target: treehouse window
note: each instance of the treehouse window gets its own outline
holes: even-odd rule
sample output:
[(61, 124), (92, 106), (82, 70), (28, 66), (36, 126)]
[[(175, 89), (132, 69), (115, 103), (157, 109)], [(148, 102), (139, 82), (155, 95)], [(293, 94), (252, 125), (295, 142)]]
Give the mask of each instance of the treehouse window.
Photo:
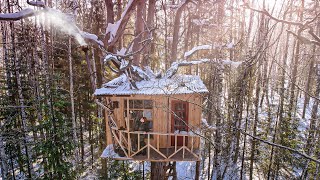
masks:
[[(154, 130), (153, 129), (153, 110), (152, 112), (153, 105), (153, 101), (151, 100), (129, 100), (129, 111), (130, 117), (129, 115), (130, 130), (133, 131), (135, 130), (135, 121), (141, 119), (142, 117), (146, 117), (147, 121), (147, 129), (150, 131)], [(124, 116), (127, 117), (127, 100), (124, 100)]]

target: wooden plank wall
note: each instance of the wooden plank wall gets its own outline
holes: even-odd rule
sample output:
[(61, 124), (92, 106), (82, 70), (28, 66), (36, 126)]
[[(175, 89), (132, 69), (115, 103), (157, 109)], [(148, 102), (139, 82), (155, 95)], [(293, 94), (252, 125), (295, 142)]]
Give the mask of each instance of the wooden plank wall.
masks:
[[(189, 102), (188, 109), (189, 110), (188, 119), (189, 126), (194, 127), (200, 127), (201, 121), (202, 110), (201, 106), (202, 102), (202, 98), (200, 95), (196, 94), (179, 94), (181, 95), (176, 95), (170, 98), (170, 102), (172, 100), (180, 100)], [(194, 148), (198, 148), (200, 143), (199, 139), (194, 139)], [(191, 138), (189, 138), (188, 143), (188, 147), (191, 147), (191, 142), (192, 144)]]
[[(146, 95), (133, 95), (129, 97), (111, 97), (111, 101), (119, 101), (119, 108), (114, 110), (114, 116), (118, 127), (126, 127), (124, 116), (124, 100), (128, 98), (133, 99), (149, 100), (153, 100), (154, 104), (153, 113), (153, 132), (171, 133), (171, 105), (168, 106), (168, 101), (176, 100), (189, 101), (189, 124), (194, 127), (200, 127), (201, 121), (202, 107), (201, 109), (202, 97), (197, 94), (180, 94), (178, 95), (172, 95), (168, 96), (164, 95), (152, 95), (154, 96)], [(166, 136), (160, 136), (160, 148), (171, 147), (171, 138)], [(106, 133), (107, 137), (107, 144), (112, 144), (111, 134), (108, 127)], [(198, 139), (197, 141), (194, 141), (194, 148), (198, 148), (200, 143)], [(150, 141), (152, 145), (156, 146), (156, 141), (157, 137), (154, 137), (154, 139)], [(191, 137), (188, 142), (188, 146), (191, 146)]]

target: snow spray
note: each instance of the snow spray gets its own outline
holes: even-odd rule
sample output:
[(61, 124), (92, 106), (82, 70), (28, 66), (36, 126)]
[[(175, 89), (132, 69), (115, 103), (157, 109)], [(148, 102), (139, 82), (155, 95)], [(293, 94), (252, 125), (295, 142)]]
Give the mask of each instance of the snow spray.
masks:
[[(72, 14), (65, 14), (58, 10), (48, 8), (41, 16), (41, 17), (45, 18), (56, 28), (69, 35), (75, 36), (74, 37), (81, 46), (83, 46), (87, 45), (83, 37), (81, 36), (80, 29), (76, 26), (75, 21)], [(42, 20), (39, 21), (43, 24), (44, 24), (43, 18)]]

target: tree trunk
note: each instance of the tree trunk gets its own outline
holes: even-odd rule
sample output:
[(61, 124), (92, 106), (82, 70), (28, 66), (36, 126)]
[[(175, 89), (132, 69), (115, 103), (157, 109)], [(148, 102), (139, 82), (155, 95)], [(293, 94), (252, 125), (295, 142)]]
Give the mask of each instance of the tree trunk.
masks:
[[(282, 125), (284, 122), (284, 112), (285, 106), (284, 108), (285, 102), (285, 83), (286, 77), (285, 79), (286, 71), (287, 67), (286, 66), (288, 58), (289, 46), (290, 42), (289, 39), (290, 35), (288, 34), (287, 33), (283, 56), (281, 64), (280, 86), (279, 89), (280, 89), (279, 96), (280, 97), (277, 118), (278, 119), (277, 124), (274, 129), (275, 133), (273, 138), (273, 142), (277, 142), (277, 138), (282, 132)], [(280, 152), (272, 147), (271, 152), (269, 164), (268, 173), (268, 179), (276, 176), (277, 171), (275, 170), (273, 175), (272, 176), (273, 166), (277, 169), (279, 168), (280, 164), (281, 163), (279, 158), (281, 155), (277, 152)], [(293, 18), (292, 17), (292, 13), (290, 13), (289, 19)], [(288, 29), (290, 30), (292, 25), (288, 25)], [(291, 1), (290, 7), (292, 7), (292, 2), (294, 1)], [(273, 158), (275, 163), (272, 162)], [(273, 155), (275, 155), (274, 159)], [(280, 138), (281, 140), (281, 135)]]
[(200, 161), (196, 161), (196, 165), (195, 174), (195, 180), (199, 180), (200, 178)]
[(15, 30), (13, 22), (10, 22), (11, 37), (12, 53), (12, 57), (15, 64), (15, 72), (17, 86), (18, 92), (18, 97), (20, 109), (20, 114), (22, 122), (22, 129), (21, 129), (23, 137), (23, 145), (24, 147), (27, 160), (27, 162), (28, 178), (32, 179), (34, 176), (34, 172), (32, 160), (33, 156), (33, 152), (31, 146), (31, 137), (29, 136), (27, 120), (27, 116), (25, 106), (25, 100), (22, 89), (22, 82), (20, 73), (21, 69), (20, 68), (21, 62), (18, 60), (16, 52), (15, 35)]
[[(120, 20), (121, 19), (122, 9), (122, 0), (117, 0), (117, 20)], [(119, 48), (123, 47), (123, 38), (121, 37), (119, 37), (119, 38), (118, 42), (119, 40), (118, 46)]]
[[(105, 0), (105, 4), (107, 12), (107, 23), (106, 21), (107, 27), (109, 23), (112, 24), (114, 23), (114, 15), (113, 4), (112, 0)], [(107, 33), (104, 40), (104, 44), (107, 45), (108, 43), (108, 41), (110, 37), (109, 33), (108, 35)], [(114, 52), (114, 46), (109, 46), (108, 45), (107, 50), (110, 52)]]
[(174, 21), (173, 39), (172, 43), (171, 56), (171, 63), (177, 60), (177, 51), (179, 40), (180, 21), (181, 16), (184, 9), (187, 5), (190, 0), (185, 0), (187, 1), (181, 3), (184, 3), (177, 9)]
[(70, 80), (69, 78), (70, 85), (69, 89), (71, 106), (71, 111), (72, 125), (73, 139), (76, 149), (75, 147), (74, 153), (74, 157), (76, 164), (77, 164), (79, 160), (78, 155), (78, 148), (77, 143), (78, 145), (77, 130), (75, 113), (74, 96), (73, 72), (72, 57), (72, 52), (71, 45), (72, 45), (71, 41), (71, 37), (69, 37), (68, 53), (69, 67), (69, 72)]
[[(256, 85), (255, 100), (254, 104), (255, 108), (254, 116), (253, 129), (252, 129), (254, 138), (257, 134), (257, 129), (259, 118), (259, 104), (261, 80), (261, 70), (263, 63), (266, 63), (267, 59), (265, 50), (263, 50), (258, 58), (257, 73)], [(262, 48), (266, 47), (266, 30), (265, 28), (266, 24), (265, 19), (265, 15), (261, 14), (260, 24), (258, 38), (258, 44), (257, 42), (258, 48), (264, 47)], [(258, 142), (254, 139), (252, 139), (251, 149), (249, 173), (249, 178), (253, 180), (253, 171), (254, 167), (253, 167), (255, 159), (256, 143)], [(265, 7), (265, 1), (263, 1), (263, 7)]]
[[(5, 140), (2, 133), (0, 133), (0, 159), (1, 175), (2, 179), (6, 180), (8, 178), (9, 174), (9, 168), (8, 159), (7, 155), (5, 151)], [(8, 79), (10, 79), (10, 75), (9, 70), (5, 67), (8, 67), (8, 59), (7, 50), (6, 45), (7, 47), (6, 38), (5, 27), (4, 23), (1, 23), (1, 27), (2, 35), (1, 33), (2, 39), (2, 48), (3, 52), (4, 66), (6, 69), (6, 76), (7, 80), (6, 83), (8, 87), (8, 88), (11, 86), (7, 83), (9, 82)], [(0, 5), (0, 12), (2, 12), (2, 8)], [(2, 127), (2, 123), (0, 120), (0, 127)], [(9, 88), (8, 91), (10, 94), (10, 90)], [(1, 96), (3, 94), (1, 93), (0, 93)]]
[[(155, 27), (154, 22), (155, 13), (156, 9), (156, 0), (149, 0), (148, 12), (147, 21), (146, 25), (147, 25), (148, 30), (150, 30)], [(142, 64), (144, 68), (150, 64), (149, 61), (151, 61), (152, 54), (155, 52), (153, 52), (154, 48), (154, 43), (152, 40), (151, 44), (146, 46), (144, 50)], [(155, 37), (154, 32), (152, 32), (151, 36), (152, 36), (154, 40)]]
[(309, 68), (307, 80), (305, 87), (304, 98), (305, 98), (304, 101), (302, 116), (302, 118), (305, 118), (306, 109), (309, 103), (310, 98), (309, 94), (309, 90), (312, 77), (312, 76), (314, 72), (314, 67), (316, 46), (314, 44), (313, 49), (313, 53), (311, 59), (311, 61), (309, 65)]
[[(260, 81), (261, 77), (259, 67), (257, 71), (257, 73), (258, 73), (256, 82), (256, 86), (255, 103), (255, 112), (254, 116), (255, 116), (253, 124), (253, 136), (255, 137), (257, 134), (257, 127), (259, 119), (258, 117), (259, 113), (259, 101), (260, 85)], [(255, 153), (256, 147), (256, 143), (257, 143), (255, 139), (252, 139), (251, 149), (250, 164), (249, 171), (250, 169), (249, 178), (249, 179), (253, 179), (253, 168)], [(259, 65), (257, 66), (260, 66), (260, 62)]]
[[(306, 150), (305, 150), (308, 155), (312, 156), (316, 147), (314, 143), (315, 142), (317, 141), (317, 130), (319, 127), (319, 125), (317, 125), (318, 118), (319, 100), (315, 99), (314, 102), (311, 113), (311, 116), (309, 130), (306, 145)], [(320, 98), (320, 64), (319, 62), (317, 69), (317, 80), (316, 91), (314, 96), (318, 98)], [(309, 179), (308, 176), (308, 169), (309, 163), (310, 161), (308, 160), (301, 177), (303, 179)]]
[[(300, 42), (301, 41), (297, 40), (295, 49), (295, 53), (293, 61), (293, 67), (291, 75), (291, 80), (290, 95), (289, 102), (288, 117), (290, 122), (292, 119), (292, 111), (295, 109), (292, 109), (296, 106), (295, 103), (295, 92), (297, 80), (298, 67), (298, 63), (300, 56)], [(300, 20), (302, 23), (303, 19), (303, 12), (302, 10), (300, 13)], [(303, 10), (304, 8), (304, 0), (301, 0), (301, 9)]]
[(164, 166), (167, 164), (164, 162), (151, 162), (151, 179), (154, 180), (165, 180), (166, 172), (164, 170)]
[[(143, 35), (144, 28), (143, 15), (145, 10), (144, 6), (145, 0), (139, 0), (137, 4), (136, 22), (135, 25), (135, 37), (132, 49), (133, 52), (137, 52), (142, 48), (141, 43)], [(140, 64), (140, 52), (133, 55), (133, 64), (137, 66), (141, 65)]]
[[(0, 163), (1, 171), (1, 176), (3, 180), (6, 180), (9, 174), (7, 160), (7, 156), (5, 152), (4, 145), (3, 137), (1, 133), (0, 136), (0, 155), (1, 165)], [(0, 126), (2, 125), (0, 122)]]

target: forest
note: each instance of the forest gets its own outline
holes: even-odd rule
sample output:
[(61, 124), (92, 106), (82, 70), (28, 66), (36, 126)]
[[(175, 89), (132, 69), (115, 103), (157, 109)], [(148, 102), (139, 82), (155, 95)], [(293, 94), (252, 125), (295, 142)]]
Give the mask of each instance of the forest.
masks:
[[(305, 179), (316, 180), (320, 179), (320, 55), (320, 0), (110, 0), (25, 0), (0, 0), (0, 179), (176, 179)], [(199, 76), (209, 91), (206, 95), (201, 95), (202, 103), (196, 105), (202, 108), (201, 124), (196, 131), (201, 138), (201, 160), (196, 162), (181, 161), (170, 164), (174, 169), (170, 176), (161, 174), (153, 162), (141, 161), (123, 161), (100, 157), (106, 146), (106, 129), (108, 129), (107, 110), (101, 104), (107, 104), (103, 98), (95, 95), (95, 91), (106, 83), (122, 75), (127, 76), (131, 89), (138, 89), (137, 85), (143, 78), (140, 74), (147, 74), (154, 71), (154, 76), (170, 76), (176, 73)]]

